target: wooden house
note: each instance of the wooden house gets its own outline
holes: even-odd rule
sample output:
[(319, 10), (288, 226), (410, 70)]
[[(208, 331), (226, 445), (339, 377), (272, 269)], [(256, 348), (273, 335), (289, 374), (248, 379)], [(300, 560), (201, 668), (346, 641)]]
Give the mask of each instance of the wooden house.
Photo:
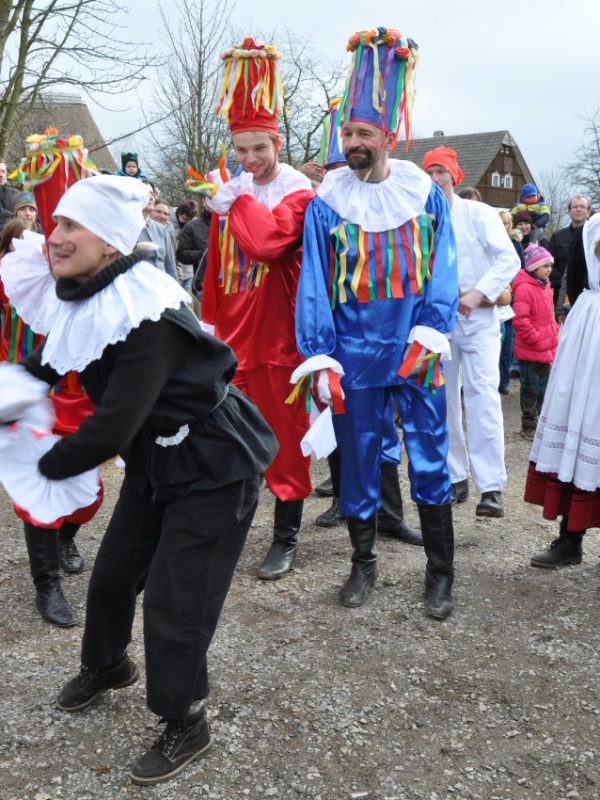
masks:
[(517, 201), (523, 183), (536, 183), (516, 142), (508, 130), (501, 131), (447, 136), (441, 131), (436, 131), (433, 137), (415, 139), (414, 146), (410, 143), (407, 153), (405, 143), (399, 139), (396, 152), (391, 155), (396, 158), (409, 160), (420, 166), (425, 153), (440, 146), (449, 147), (456, 151), (459, 164), (465, 176), (460, 186), (474, 186), (479, 192), (483, 201), (494, 207), (501, 209), (511, 209)]

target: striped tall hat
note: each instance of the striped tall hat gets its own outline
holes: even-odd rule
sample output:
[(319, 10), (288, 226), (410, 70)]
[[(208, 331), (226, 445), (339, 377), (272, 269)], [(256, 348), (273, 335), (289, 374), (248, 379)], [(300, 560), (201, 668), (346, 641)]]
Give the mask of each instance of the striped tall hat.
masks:
[(280, 53), (272, 45), (257, 45), (253, 38), (246, 38), (240, 46), (225, 51), (221, 57), (225, 65), (222, 89), (216, 111), (217, 115), (227, 122), (232, 134), (247, 131), (263, 131), (274, 135), (278, 134), (277, 119), (283, 108), (283, 89), (279, 67)]
[(411, 119), (415, 93), (415, 70), (418, 60), (418, 45), (395, 29), (380, 27), (376, 30), (359, 31), (349, 38), (347, 48), (352, 54), (352, 61), (339, 111), (340, 124), (349, 121), (363, 121), (379, 127), (385, 132), (393, 134), (395, 145), (403, 123), (407, 144), (411, 136)]

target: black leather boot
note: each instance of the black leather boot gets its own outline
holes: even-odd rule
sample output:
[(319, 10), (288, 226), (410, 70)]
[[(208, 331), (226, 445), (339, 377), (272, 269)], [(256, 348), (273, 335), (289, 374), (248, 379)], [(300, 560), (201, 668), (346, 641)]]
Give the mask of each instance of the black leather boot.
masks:
[(257, 575), (262, 580), (278, 580), (288, 573), (292, 568), (295, 558), (298, 541), (298, 536), (302, 517), (303, 501), (283, 501), (276, 499), (275, 507), (274, 530), (273, 541), (263, 562), (258, 569)]
[(452, 503), (438, 505), (418, 505), (424, 547), (427, 557), (425, 584), (426, 601), (425, 608), (428, 615), (438, 619), (445, 619), (452, 611), (452, 602), (451, 591), (454, 574), (453, 570), (454, 540), (452, 517)]
[(58, 538), (58, 549), (59, 563), (62, 570), (68, 573), (78, 573), (82, 571), (84, 566), (84, 561), (77, 548), (75, 541), (75, 536), (81, 526), (65, 521), (59, 531)]
[(549, 569), (557, 569), (564, 566), (580, 564), (582, 560), (582, 541), (586, 530), (572, 532), (567, 530), (567, 517), (563, 516), (559, 528), (559, 537), (551, 542), (549, 548), (536, 554), (531, 558), (530, 563), (532, 566)]
[(399, 479), (396, 465), (382, 462), (381, 469), (381, 509), (377, 514), (377, 531), (379, 535), (384, 535), (415, 546), (423, 546), (423, 541), (420, 533), (407, 524), (404, 519), (402, 498)]
[(340, 596), (342, 605), (349, 607), (358, 607), (363, 605), (367, 600), (369, 589), (374, 584), (378, 574), (377, 565), (376, 542), (377, 532), (376, 515), (366, 520), (351, 517), (347, 519), (350, 539), (354, 549), (352, 557), (352, 569), (349, 577), (341, 589)]
[(339, 513), (339, 501), (340, 481), (341, 461), (339, 448), (336, 448), (327, 458), (330, 471), (332, 502), (330, 508), (318, 516), (315, 521), (316, 526), (327, 528), (336, 526), (344, 522), (345, 518)]
[(58, 538), (56, 530), (35, 527), (28, 523), (24, 523), (25, 537), (29, 557), (31, 574), (36, 588), (36, 605), (42, 617), (51, 623), (60, 627), (69, 627), (75, 625), (77, 621), (77, 615), (70, 607), (62, 592), (58, 569)]

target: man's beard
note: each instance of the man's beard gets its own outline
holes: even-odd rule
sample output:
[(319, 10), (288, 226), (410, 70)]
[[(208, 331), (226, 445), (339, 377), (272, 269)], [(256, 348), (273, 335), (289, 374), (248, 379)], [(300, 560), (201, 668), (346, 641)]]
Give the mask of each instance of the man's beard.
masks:
[(355, 170), (364, 170), (372, 168), (374, 159), (373, 158), (373, 153), (365, 148), (357, 148), (347, 154), (346, 157), (350, 169)]

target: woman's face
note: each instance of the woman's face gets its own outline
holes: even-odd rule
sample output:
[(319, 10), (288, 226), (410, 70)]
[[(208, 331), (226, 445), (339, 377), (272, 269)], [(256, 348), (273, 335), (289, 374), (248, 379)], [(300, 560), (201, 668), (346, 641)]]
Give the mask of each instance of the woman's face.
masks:
[(72, 220), (59, 216), (54, 230), (48, 240), (48, 252), (50, 264), (53, 274), (58, 278), (69, 278), (84, 283), (108, 265), (117, 254), (116, 250), (90, 231)]
[(37, 212), (35, 208), (30, 206), (25, 206), (20, 208), (16, 212), (16, 217), (22, 221), (26, 226), (28, 230), (35, 232), (37, 217)]

